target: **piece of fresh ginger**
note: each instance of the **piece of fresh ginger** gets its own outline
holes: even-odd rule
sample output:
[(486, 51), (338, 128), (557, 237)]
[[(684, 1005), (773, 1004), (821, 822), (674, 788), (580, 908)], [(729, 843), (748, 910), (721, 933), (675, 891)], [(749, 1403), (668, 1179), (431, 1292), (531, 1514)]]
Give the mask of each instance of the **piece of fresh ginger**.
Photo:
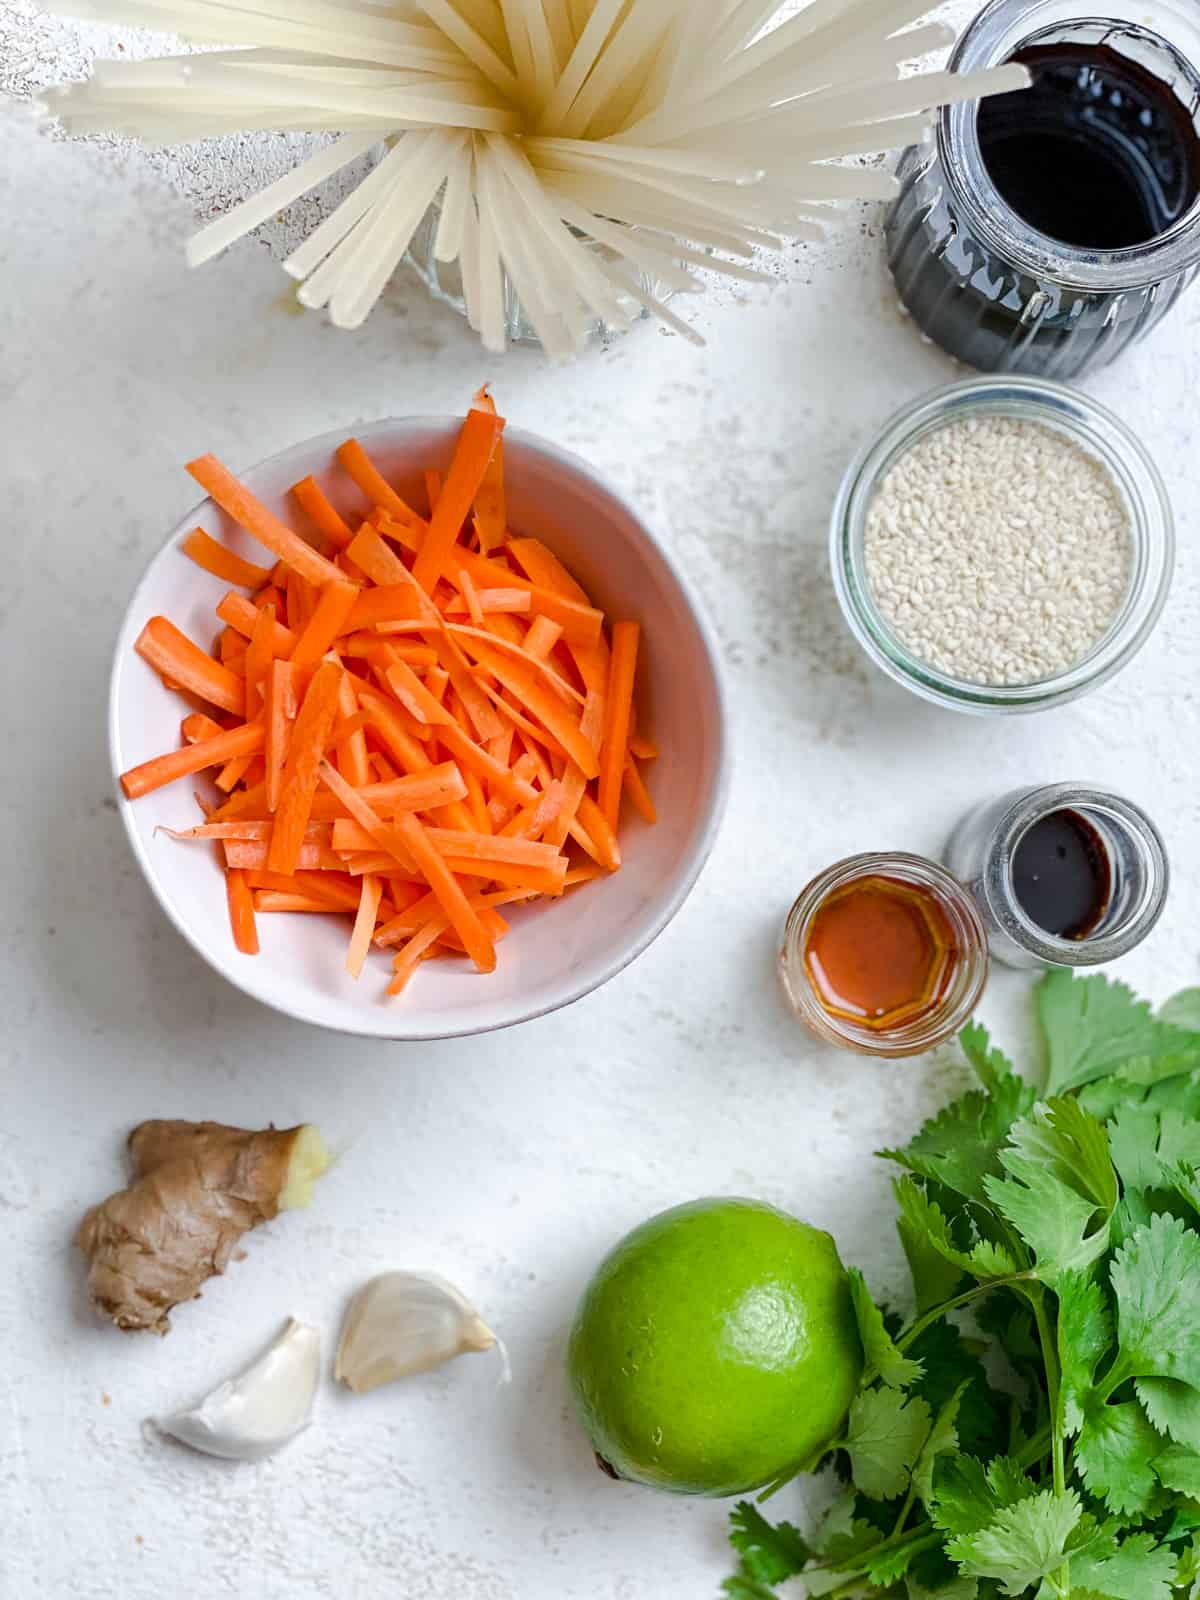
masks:
[(280, 1211), (309, 1205), (314, 1182), (330, 1163), (321, 1133), (311, 1124), (284, 1130), (245, 1130), (213, 1122), (145, 1121), (131, 1132), (128, 1142), (133, 1171), (131, 1184), (85, 1214), (76, 1241), (89, 1259), (88, 1287), (94, 1304), (122, 1330), (150, 1330), (164, 1335), (169, 1329), (169, 1312), (179, 1303), (198, 1296), (204, 1281), (223, 1272), (242, 1235)]

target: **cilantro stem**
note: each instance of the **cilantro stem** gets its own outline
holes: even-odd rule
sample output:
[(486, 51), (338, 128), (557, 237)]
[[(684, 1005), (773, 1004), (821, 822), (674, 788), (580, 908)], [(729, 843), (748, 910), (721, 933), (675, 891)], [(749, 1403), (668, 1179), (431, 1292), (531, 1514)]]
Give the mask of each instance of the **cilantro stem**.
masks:
[(976, 1285), (971, 1289), (933, 1308), (915, 1321), (895, 1342), (897, 1349), (903, 1352), (929, 1327), (944, 1317), (947, 1313), (968, 1304), (973, 1300), (996, 1289), (1020, 1285), (1033, 1281), (1034, 1273), (1022, 1272), (1008, 1277), (991, 1280)]
[[(1056, 1497), (1064, 1496), (1066, 1489), (1065, 1452), (1060, 1411), (1061, 1370), (1057, 1350), (1057, 1342), (1047, 1314), (1044, 1291), (1039, 1284), (1036, 1289), (1030, 1288), (1024, 1291), (1032, 1309), (1037, 1327), (1046, 1377), (1048, 1403), (1051, 1422), (1051, 1456), (1054, 1493)], [(1060, 1595), (1070, 1595), (1070, 1561), (1065, 1558), (1052, 1579)]]

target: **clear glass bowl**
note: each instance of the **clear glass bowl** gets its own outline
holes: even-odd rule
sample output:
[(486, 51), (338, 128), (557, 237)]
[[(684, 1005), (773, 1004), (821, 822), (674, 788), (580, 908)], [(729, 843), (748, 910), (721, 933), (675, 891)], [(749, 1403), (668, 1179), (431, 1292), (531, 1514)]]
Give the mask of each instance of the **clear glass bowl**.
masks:
[[(983, 993), (989, 969), (988, 937), (975, 902), (966, 888), (941, 864), (910, 853), (864, 853), (838, 862), (812, 880), (797, 899), (787, 918), (780, 956), (780, 973), (786, 996), (798, 1019), (822, 1040), (857, 1053), (886, 1058), (905, 1058), (925, 1052), (953, 1037), (969, 1020)], [(864, 878), (885, 877), (933, 894), (954, 938), (955, 961), (950, 982), (936, 1006), (913, 1019), (882, 1032), (829, 1012), (817, 996), (804, 957), (815, 915), (834, 892)]]
[[(972, 379), (933, 392), (899, 411), (851, 464), (841, 484), (831, 519), (831, 560), (834, 585), (843, 614), (862, 648), (887, 675), (924, 699), (960, 711), (986, 715), (1026, 713), (1066, 703), (1092, 690), (1126, 666), (1145, 642), (1159, 618), (1169, 591), (1175, 556), (1174, 521), (1167, 492), (1156, 467), (1135, 435), (1112, 413), (1082, 393), (1042, 379), (1010, 376)], [(1107, 466), (1121, 491), (1129, 514), (1132, 545), (1131, 575), (1125, 602), (1105, 634), (1085, 657), (1052, 677), (1013, 686), (983, 685), (952, 677), (914, 656), (877, 608), (866, 571), (864, 549), (867, 514), (879, 484), (902, 455), (923, 437), (953, 421), (986, 413), (1025, 420), (1057, 429)]]
[[(433, 298), (465, 317), (467, 312), (458, 260), (447, 263), (437, 259), (434, 250), (441, 208), (436, 204), (430, 207), (412, 240), (406, 259), (423, 281)], [(526, 314), (506, 272), (503, 276), (506, 334), (511, 343), (541, 346), (539, 336)], [(674, 290), (651, 275), (637, 271), (638, 283), (643, 292), (664, 303), (672, 299)], [(648, 317), (649, 313), (633, 295), (614, 288), (617, 301), (633, 322)], [(610, 326), (598, 317), (591, 328), (592, 343), (599, 343), (620, 335), (625, 329)], [(606, 260), (617, 260), (614, 251), (575, 231), (586, 248)]]

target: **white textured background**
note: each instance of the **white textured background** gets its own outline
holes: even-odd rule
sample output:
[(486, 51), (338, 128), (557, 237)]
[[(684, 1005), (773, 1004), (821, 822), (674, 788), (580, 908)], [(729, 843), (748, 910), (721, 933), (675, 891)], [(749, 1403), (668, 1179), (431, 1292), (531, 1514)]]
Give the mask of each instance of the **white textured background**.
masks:
[[(0, 509), (0, 673), (6, 777), (0, 785), (0, 1407), (0, 1595), (7, 1599), (228, 1595), (267, 1600), (706, 1600), (726, 1570), (722, 1507), (662, 1498), (602, 1479), (568, 1416), (560, 1353), (573, 1301), (602, 1249), (650, 1211), (709, 1191), (760, 1195), (829, 1227), (882, 1293), (901, 1284), (885, 1170), (869, 1152), (908, 1131), (961, 1081), (952, 1060), (881, 1066), (822, 1049), (798, 1031), (778, 1000), (771, 959), (786, 905), (812, 872), (853, 849), (899, 847), (935, 852), (963, 808), (1007, 786), (1072, 777), (1106, 782), (1147, 804), (1168, 835), (1177, 876), (1165, 923), (1125, 971), (1155, 997), (1200, 980), (1196, 520), (1200, 294), (1193, 294), (1146, 346), (1087, 385), (1143, 433), (1169, 480), (1180, 521), (1181, 567), (1164, 626), (1127, 675), (1082, 704), (1026, 721), (976, 722), (924, 707), (867, 670), (836, 616), (824, 555), (828, 508), (846, 458), (899, 403), (955, 374), (896, 314), (872, 218), (825, 247), (792, 252), (777, 287), (697, 308), (707, 352), (648, 327), (562, 371), (526, 351), (486, 363), (463, 325), (406, 277), (363, 332), (344, 336), (291, 309), (267, 239), (188, 276), (181, 251), (194, 214), (244, 191), (250, 166), (282, 158), (278, 142), (258, 139), (148, 159), (122, 148), (49, 141), (18, 104), (0, 110)], [(210, 975), (163, 920), (137, 875), (117, 819), (103, 733), (108, 654), (121, 610), (144, 563), (195, 495), (179, 463), (209, 448), (239, 467), (318, 431), (412, 410), (452, 412), (488, 377), (512, 419), (585, 453), (637, 498), (699, 582), (725, 646), (738, 769), (728, 823), (711, 865), (680, 919), (632, 970), (571, 1011), (499, 1038), (408, 1048), (328, 1037), (275, 1018)], [(86, 1206), (122, 1182), (122, 1141), (131, 1124), (152, 1115), (319, 1122), (345, 1151), (313, 1207), (252, 1235), (246, 1259), (182, 1311), (165, 1343), (99, 1328), (86, 1311), (71, 1231)], [(296, 1313), (333, 1333), (347, 1295), (366, 1275), (388, 1265), (434, 1266), (471, 1292), (510, 1344), (515, 1382), (503, 1389), (488, 1358), (360, 1400), (325, 1388), (316, 1426), (287, 1452), (262, 1466), (225, 1466), (142, 1437), (141, 1418), (196, 1398)], [(84, 69), (89, 45), (137, 41), (38, 17), (24, 0), (0, 0), (0, 72), (11, 95)], [(982, 1010), (1012, 1041), (1027, 1034), (1026, 981), (999, 973)]]

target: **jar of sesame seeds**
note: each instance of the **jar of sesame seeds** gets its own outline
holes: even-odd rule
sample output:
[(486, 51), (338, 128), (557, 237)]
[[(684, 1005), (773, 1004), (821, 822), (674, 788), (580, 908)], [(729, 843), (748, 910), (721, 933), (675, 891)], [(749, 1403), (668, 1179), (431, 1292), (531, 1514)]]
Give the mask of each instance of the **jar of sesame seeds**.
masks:
[(1149, 637), (1167, 597), (1174, 563), (1173, 519), (1166, 491), (1152, 460), (1126, 425), (1086, 395), (1042, 379), (1015, 377), (973, 379), (935, 392), (903, 408), (862, 451), (844, 477), (831, 520), (831, 559), (835, 587), (845, 619), (864, 650), (889, 677), (923, 698), (954, 709), (979, 714), (1013, 714), (1059, 705), (1087, 693), (1127, 665)]

